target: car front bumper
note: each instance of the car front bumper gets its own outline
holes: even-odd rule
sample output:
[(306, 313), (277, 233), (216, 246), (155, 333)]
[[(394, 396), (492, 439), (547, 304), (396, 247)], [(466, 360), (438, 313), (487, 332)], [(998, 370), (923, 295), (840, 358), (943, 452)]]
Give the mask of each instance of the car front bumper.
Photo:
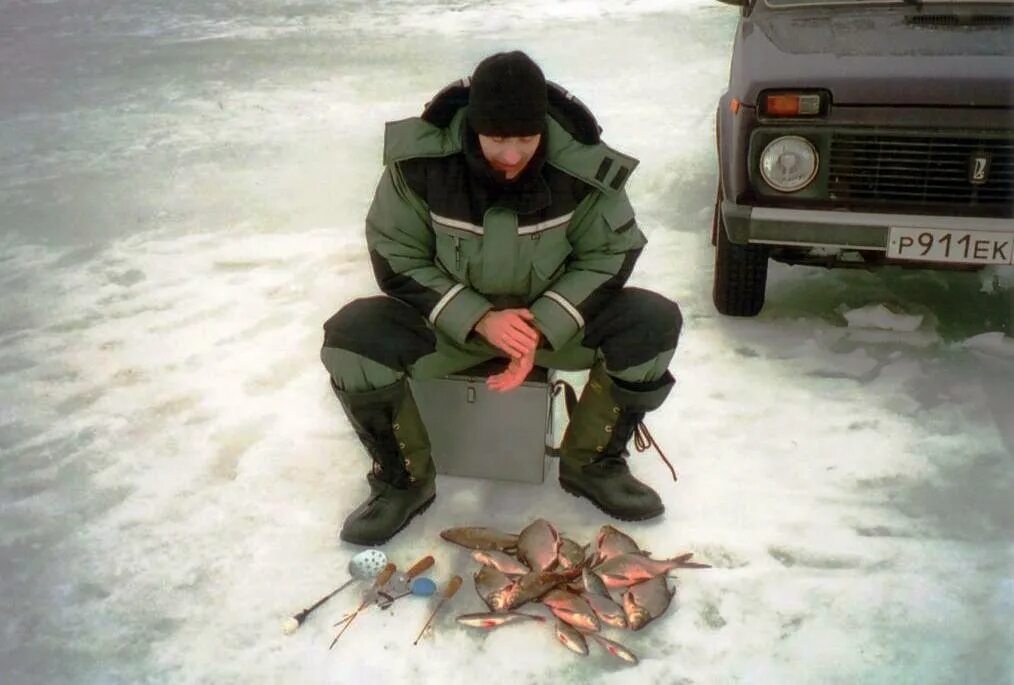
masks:
[(853, 250), (887, 251), (889, 228), (894, 227), (906, 227), (928, 229), (968, 230), (1002, 234), (1014, 233), (1014, 219), (877, 213), (796, 209), (739, 205), (728, 200), (722, 200), (721, 209), (729, 241), (738, 244), (762, 244), (809, 247), (834, 247)]

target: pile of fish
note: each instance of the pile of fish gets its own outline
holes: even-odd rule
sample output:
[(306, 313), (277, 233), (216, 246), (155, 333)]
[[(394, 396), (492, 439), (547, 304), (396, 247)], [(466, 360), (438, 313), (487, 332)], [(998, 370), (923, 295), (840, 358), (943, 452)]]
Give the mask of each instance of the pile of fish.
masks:
[(517, 611), (528, 602), (541, 603), (555, 619), (556, 638), (561, 644), (581, 655), (588, 655), (587, 638), (592, 638), (608, 653), (630, 663), (637, 663), (637, 657), (626, 647), (599, 634), (606, 626), (637, 631), (662, 615), (668, 608), (675, 593), (668, 583), (668, 573), (679, 568), (709, 568), (707, 564), (689, 561), (693, 555), (690, 551), (665, 560), (654, 560), (629, 536), (610, 525), (601, 526), (593, 545), (582, 546), (560, 534), (550, 522), (538, 518), (516, 535), (484, 527), (451, 528), (440, 532), (443, 539), (472, 550), (472, 557), (482, 565), (473, 575), (476, 592), (491, 611), (458, 616), (457, 621), (464, 625), (488, 629), (520, 622), (545, 623), (545, 616)]

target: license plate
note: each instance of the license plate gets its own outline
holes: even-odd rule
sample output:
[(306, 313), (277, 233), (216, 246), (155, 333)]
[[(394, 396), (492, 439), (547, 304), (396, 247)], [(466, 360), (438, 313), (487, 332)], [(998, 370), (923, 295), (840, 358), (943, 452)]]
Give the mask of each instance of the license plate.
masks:
[(908, 260), (989, 265), (994, 264), (1014, 264), (1014, 234), (979, 231), (935, 229), (904, 227), (890, 227), (887, 256), (891, 258)]

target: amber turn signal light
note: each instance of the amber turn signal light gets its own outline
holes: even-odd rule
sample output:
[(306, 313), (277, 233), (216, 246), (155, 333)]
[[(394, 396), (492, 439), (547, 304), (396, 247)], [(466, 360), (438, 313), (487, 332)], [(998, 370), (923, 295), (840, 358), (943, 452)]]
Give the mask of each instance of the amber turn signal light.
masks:
[(781, 117), (816, 116), (821, 114), (822, 108), (821, 94), (778, 93), (766, 95), (763, 100), (763, 113), (768, 116)]

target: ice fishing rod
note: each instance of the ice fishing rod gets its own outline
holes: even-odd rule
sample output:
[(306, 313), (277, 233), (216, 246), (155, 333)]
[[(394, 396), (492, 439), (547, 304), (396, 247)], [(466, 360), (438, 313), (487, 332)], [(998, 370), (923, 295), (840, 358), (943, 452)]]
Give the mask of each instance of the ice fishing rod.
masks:
[(462, 578), (458, 575), (454, 575), (449, 581), (445, 589), (442, 597), (413, 643), (413, 647), (419, 642), (426, 630), (439, 610), (446, 601), (453, 597), (462, 584)]
[(377, 577), (371, 589), (372, 591), (367, 593), (357, 609), (341, 629), (330, 644), (328, 650), (332, 649), (336, 642), (352, 623), (356, 617), (369, 603), (375, 599), (375, 594), (372, 592), (384, 586), (394, 573), (397, 566), (393, 563), (388, 563)]
[[(426, 593), (425, 588), (421, 591), (416, 589), (415, 581), (419, 575), (433, 566), (435, 561), (432, 555), (428, 555), (420, 560), (404, 573), (396, 572), (386, 584), (368, 592), (364, 597), (368, 604), (375, 604), (381, 609), (387, 609), (398, 599), (411, 594), (420, 594), (426, 596), (432, 594), (432, 590)], [(355, 616), (355, 612), (351, 612), (344, 615), (334, 626), (349, 621)]]
[(350, 578), (337, 588), (300, 612), (290, 617), (283, 625), (283, 630), (286, 634), (290, 634), (299, 628), (311, 613), (355, 581), (375, 578), (388, 562), (386, 554), (378, 549), (369, 549), (356, 554), (349, 562), (348, 567)]

